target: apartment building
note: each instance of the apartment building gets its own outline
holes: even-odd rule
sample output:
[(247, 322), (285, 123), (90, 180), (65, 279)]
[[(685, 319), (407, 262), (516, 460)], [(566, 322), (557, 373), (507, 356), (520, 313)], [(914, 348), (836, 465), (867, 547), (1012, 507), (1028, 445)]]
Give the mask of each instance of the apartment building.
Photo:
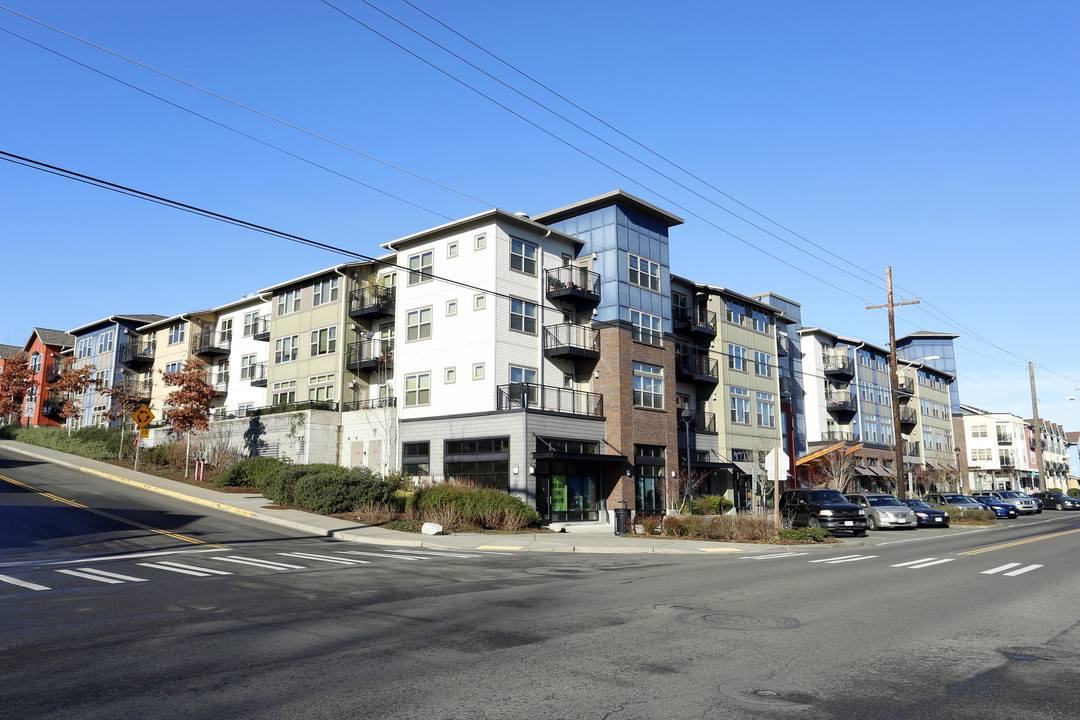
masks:
[(802, 327), (801, 314), (801, 304), (773, 292), (750, 296), (756, 300), (769, 305), (779, 310), (776, 316), (777, 369), (780, 398), (780, 424), (783, 441), (783, 448), (789, 459), (788, 478), (794, 478), (796, 471), (795, 460), (807, 454), (807, 435), (805, 411), (805, 398), (803, 384), (803, 356), (799, 331)]
[(268, 361), (269, 351), (266, 339), (271, 302), (259, 294), (253, 294), (210, 310), (192, 315), (192, 333), (189, 344), (190, 355), (201, 360), (207, 368), (207, 381), (219, 394), (212, 403), (212, 417), (217, 420), (244, 416), (256, 408), (267, 404)]
[(30, 380), (23, 403), (21, 422), (29, 426), (55, 427), (64, 424), (58, 415), (66, 398), (50, 392), (51, 384), (59, 378), (62, 372), (64, 356), (73, 350), (75, 338), (66, 332), (55, 330), (35, 327), (22, 349), (27, 357)]
[[(1067, 434), (1061, 425), (1040, 417), (1041, 433), (1036, 433), (1034, 419), (1024, 420), (1027, 439), (1028, 459), (1033, 474), (1029, 483), (1031, 487), (1052, 488), (1062, 489), (1068, 487), (1071, 476)], [(1046, 474), (1044, 480), (1039, 483), (1037, 457), (1035, 448), (1038, 437), (1041, 437), (1044, 470)]]

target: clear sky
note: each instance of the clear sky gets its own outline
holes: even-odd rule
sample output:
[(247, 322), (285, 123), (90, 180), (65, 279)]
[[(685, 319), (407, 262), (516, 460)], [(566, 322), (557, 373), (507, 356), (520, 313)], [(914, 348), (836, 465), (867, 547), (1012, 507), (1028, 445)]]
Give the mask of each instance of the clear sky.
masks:
[[(1035, 361), (1043, 416), (1080, 430), (1080, 372), (1075, 305), (1080, 173), (1080, 3), (1069, 1), (800, 2), (491, 1), (373, 0), (254, 0), (187, 2), (0, 0), (0, 150), (361, 253), (378, 254), (381, 243), (493, 207), (536, 214), (621, 187), (688, 220), (671, 231), (672, 272), (748, 294), (771, 291), (802, 303), (805, 324), (887, 345), (887, 316), (865, 305), (885, 303), (885, 267), (892, 265), (897, 299), (922, 299), (898, 310), (898, 335), (923, 330), (956, 332), (962, 401), (991, 410), (1031, 415), (1027, 362)], [(23, 345), (34, 325), (65, 330), (117, 313), (177, 313), (224, 304), (269, 285), (337, 263), (342, 257), (0, 161), (0, 217), (6, 301), (0, 309), (0, 343)], [(467, 64), (464, 59), (519, 91), (520, 95)], [(410, 27), (460, 56), (446, 54)]]

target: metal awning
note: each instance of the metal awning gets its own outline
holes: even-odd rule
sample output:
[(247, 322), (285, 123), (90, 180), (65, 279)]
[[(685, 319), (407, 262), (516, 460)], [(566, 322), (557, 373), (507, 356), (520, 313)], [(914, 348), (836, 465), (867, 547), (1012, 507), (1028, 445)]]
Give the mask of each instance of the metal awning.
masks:
[(626, 456), (614, 454), (590, 454), (566, 453), (551, 451), (533, 452), (533, 458), (537, 460), (554, 460), (584, 462), (615, 463), (626, 464), (630, 462)]

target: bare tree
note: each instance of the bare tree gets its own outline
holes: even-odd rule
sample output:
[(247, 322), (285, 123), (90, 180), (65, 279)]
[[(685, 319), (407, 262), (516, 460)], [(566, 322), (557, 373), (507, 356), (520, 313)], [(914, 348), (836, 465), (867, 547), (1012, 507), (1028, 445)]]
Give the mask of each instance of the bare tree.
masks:
[(856, 459), (851, 452), (852, 448), (839, 448), (828, 453), (816, 460), (814, 464), (807, 470), (807, 481), (811, 486), (833, 488), (843, 493), (848, 492), (855, 476)]

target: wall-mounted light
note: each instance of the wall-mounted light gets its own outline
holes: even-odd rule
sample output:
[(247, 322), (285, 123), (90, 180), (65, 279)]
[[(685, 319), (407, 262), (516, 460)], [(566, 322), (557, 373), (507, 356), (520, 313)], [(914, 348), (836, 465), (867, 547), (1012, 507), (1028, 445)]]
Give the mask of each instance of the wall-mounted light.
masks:
[(535, 473), (535, 467), (533, 466), (529, 466), (528, 471), (530, 475), (534, 475)]
[(519, 466), (515, 465), (512, 469), (512, 473), (515, 475), (519, 474)]

